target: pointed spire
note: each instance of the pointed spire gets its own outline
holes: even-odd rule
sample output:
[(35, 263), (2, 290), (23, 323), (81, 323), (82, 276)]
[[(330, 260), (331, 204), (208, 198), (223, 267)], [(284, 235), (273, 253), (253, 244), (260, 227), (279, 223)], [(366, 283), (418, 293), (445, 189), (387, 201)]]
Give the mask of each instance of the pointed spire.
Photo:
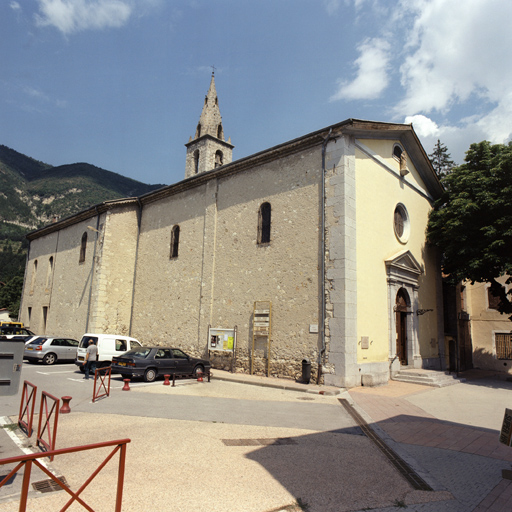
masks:
[(215, 84), (214, 72), (212, 72), (211, 80), (208, 92), (207, 93), (200, 118), (194, 138), (196, 139), (205, 135), (210, 135), (221, 140), (224, 140), (224, 136), (220, 111), (218, 104), (218, 99)]
[(232, 152), (234, 147), (229, 138), (229, 143), (225, 141), (221, 115), (219, 109), (213, 68), (210, 84), (204, 103), (202, 111), (194, 137), (186, 144), (187, 150), (185, 177), (188, 178), (200, 173), (209, 171), (218, 167), (232, 162)]

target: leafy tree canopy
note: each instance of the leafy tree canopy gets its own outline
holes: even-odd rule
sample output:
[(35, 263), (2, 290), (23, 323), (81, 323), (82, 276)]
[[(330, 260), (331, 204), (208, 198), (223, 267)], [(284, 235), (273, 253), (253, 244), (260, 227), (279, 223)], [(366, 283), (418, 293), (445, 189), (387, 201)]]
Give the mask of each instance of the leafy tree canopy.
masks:
[(442, 180), (450, 173), (452, 169), (455, 165), (455, 161), (451, 160), (451, 156), (446, 146), (438, 140), (433, 151), (429, 156), (429, 158), (436, 173), (439, 179)]
[(444, 179), (446, 190), (442, 197), (436, 202), (430, 215), (427, 230), (427, 241), (440, 249), (443, 255), (443, 269), (453, 283), (465, 280), (472, 282), (490, 282), (493, 294), (500, 297), (499, 312), (512, 314), (512, 290), (507, 294), (504, 288), (495, 280), (501, 276), (508, 275), (507, 284), (512, 284), (512, 226), (512, 144), (505, 145), (501, 144), (492, 145), (488, 140), (471, 145), (466, 155), (464, 164), (455, 168)]

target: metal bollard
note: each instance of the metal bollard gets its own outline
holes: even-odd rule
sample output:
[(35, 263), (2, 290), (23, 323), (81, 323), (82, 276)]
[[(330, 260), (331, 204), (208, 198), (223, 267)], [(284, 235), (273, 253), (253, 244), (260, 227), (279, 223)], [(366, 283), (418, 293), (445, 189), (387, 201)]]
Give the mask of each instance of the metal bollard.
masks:
[(130, 381), (130, 379), (123, 379), (124, 385), (125, 386), (121, 389), (124, 391), (129, 391), (130, 389), (129, 385)]
[(170, 385), (170, 380), (169, 382), (170, 375), (164, 375), (164, 380), (163, 385), (167, 385), (166, 386)]
[(69, 404), (69, 403), (72, 398), (71, 396), (63, 396), (62, 399), (63, 404), (59, 412), (62, 414), (68, 413), (72, 412), (71, 411)]

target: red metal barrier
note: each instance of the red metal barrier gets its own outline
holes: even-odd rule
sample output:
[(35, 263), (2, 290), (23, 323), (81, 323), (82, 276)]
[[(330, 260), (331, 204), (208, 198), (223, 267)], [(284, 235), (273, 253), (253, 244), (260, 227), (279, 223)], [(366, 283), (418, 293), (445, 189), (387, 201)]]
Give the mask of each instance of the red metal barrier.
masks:
[[(25, 466), (20, 501), (19, 512), (25, 512), (27, 505), (27, 497), (29, 490), (32, 465), (34, 464), (58, 485), (72, 497), (59, 512), (64, 512), (76, 501), (82, 505), (87, 511), (94, 512), (92, 508), (80, 498), (80, 495), (117, 452), (120, 452), (115, 512), (121, 512), (123, 491), (126, 454), (126, 444), (132, 441), (128, 439), (112, 441), (56, 450), (42, 454), (33, 454), (9, 458), (0, 460), (0, 465), (12, 464), (16, 464), (15, 468), (0, 482), (0, 489), (23, 466)], [(77, 492), (73, 492), (66, 484), (62, 482), (45, 467), (38, 459), (45, 457), (50, 456), (53, 461), (54, 456), (107, 447), (112, 446), (116, 447), (112, 451), (84, 483)]]
[[(35, 404), (37, 391), (37, 387), (28, 381), (24, 381), (19, 413), (18, 424), (21, 429), (26, 433), (29, 438), (32, 434), (32, 428)], [(29, 391), (29, 387), (32, 389)]]
[[(59, 409), (59, 399), (48, 393), (43, 390), (41, 397), (41, 402), (39, 420), (37, 438), (37, 444), (41, 449), (45, 449), (47, 452), (54, 451), (55, 447)], [(53, 426), (53, 435), (52, 432), (52, 426), (50, 422), (53, 414), (55, 414)], [(49, 409), (48, 404), (48, 400), (53, 400), (53, 404)], [(48, 440), (47, 442), (42, 438), (46, 431)], [(50, 461), (53, 461), (53, 456), (47, 455), (50, 456)]]
[[(94, 403), (97, 399), (105, 397), (110, 395), (111, 368), (109, 365), (108, 367), (98, 368), (95, 371), (94, 385), (92, 402)], [(108, 387), (105, 383), (105, 380), (108, 375)], [(97, 385), (99, 379), (98, 390)], [(104, 392), (101, 394), (102, 389)]]

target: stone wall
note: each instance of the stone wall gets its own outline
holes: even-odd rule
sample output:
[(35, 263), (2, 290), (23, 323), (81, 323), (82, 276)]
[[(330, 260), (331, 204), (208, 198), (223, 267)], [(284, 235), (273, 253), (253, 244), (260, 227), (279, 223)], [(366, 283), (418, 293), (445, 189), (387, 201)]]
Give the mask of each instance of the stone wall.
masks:
[[(206, 354), (208, 326), (238, 329), (238, 363), (242, 368), (248, 360), (252, 339), (252, 317), (255, 300), (268, 300), (272, 302), (272, 364), (280, 375), (295, 376), (296, 368), (288, 369), (306, 356), (316, 363), (320, 345), (319, 332), (310, 332), (310, 325), (317, 325), (320, 319), (319, 283), (320, 261), (320, 147), (272, 161), (226, 178), (211, 179), (197, 187), (144, 205), (138, 253), (132, 335), (146, 343), (174, 344), (198, 355)], [(271, 243), (257, 245), (259, 207), (265, 202), (270, 202), (272, 210)], [(176, 225), (181, 228), (178, 258), (169, 258), (171, 229)]]

